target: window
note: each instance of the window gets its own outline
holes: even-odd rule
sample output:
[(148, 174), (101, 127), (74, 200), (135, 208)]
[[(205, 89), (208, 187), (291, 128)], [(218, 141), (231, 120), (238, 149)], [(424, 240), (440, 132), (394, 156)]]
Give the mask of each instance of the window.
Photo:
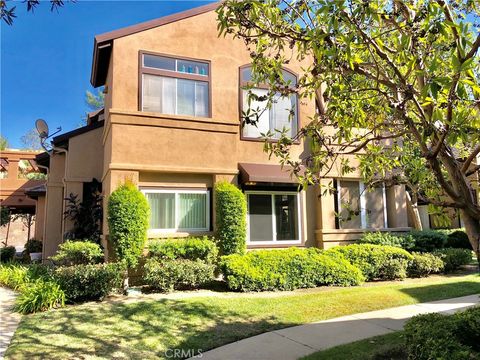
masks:
[(209, 88), (210, 80), (210, 66), (208, 62), (193, 61), (170, 57), (141, 53), (141, 110), (166, 114), (197, 116), (198, 117), (210, 117), (210, 92)]
[(0, 179), (6, 179), (8, 176), (8, 170), (9, 162), (7, 158), (0, 158)]
[[(250, 88), (252, 79), (252, 68), (249, 66), (240, 69), (240, 82), (242, 98), (242, 137), (256, 139), (260, 138), (269, 131), (273, 134), (273, 138), (279, 138), (282, 130), (286, 129), (289, 136), (292, 137), (296, 134), (298, 126), (297, 103), (297, 95), (293, 94), (289, 96), (282, 96), (278, 93), (274, 95), (272, 103), (270, 108), (267, 107), (267, 101), (261, 101), (268, 93), (268, 86), (261, 84), (256, 88)], [(283, 79), (292, 86), (296, 85), (297, 80), (295, 75), (285, 70), (283, 70)], [(256, 124), (248, 124), (244, 122), (247, 114), (252, 115), (251, 120), (257, 121)], [(257, 97), (256, 99), (249, 94), (252, 94)]]
[(248, 205), (248, 242), (252, 244), (273, 243), (300, 243), (300, 227), (299, 194), (296, 192), (261, 192), (253, 191), (246, 193)]
[(337, 190), (336, 194), (338, 219), (338, 229), (357, 229), (384, 228), (388, 228), (387, 218), (386, 195), (384, 186), (371, 189), (367, 189), (363, 182), (343, 180), (337, 180), (336, 184)]
[(150, 222), (150, 230), (173, 231), (208, 231), (210, 227), (210, 195), (208, 190), (174, 190), (144, 189), (142, 191), (146, 197), (151, 209)]

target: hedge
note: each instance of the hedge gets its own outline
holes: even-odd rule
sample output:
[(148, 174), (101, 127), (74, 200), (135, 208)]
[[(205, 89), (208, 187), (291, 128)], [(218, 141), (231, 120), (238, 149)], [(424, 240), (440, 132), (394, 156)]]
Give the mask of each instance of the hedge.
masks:
[(460, 268), (460, 266), (469, 264), (472, 260), (472, 251), (467, 249), (455, 248), (447, 248), (438, 250), (432, 253), (441, 258), (444, 263), (444, 272), (450, 272), (456, 270)]
[(480, 307), (474, 307), (450, 316), (436, 313), (419, 315), (414, 317), (406, 323), (405, 330), (406, 346), (409, 358), (419, 360), (444, 359), (454, 360), (477, 359), (480, 357), (480, 315)]
[(119, 261), (125, 261), (128, 267), (132, 267), (136, 266), (144, 248), (147, 237), (147, 231), (149, 224), (149, 205), (145, 197), (132, 182), (128, 182), (118, 187), (110, 196), (108, 200), (108, 213), (109, 237)]
[(80, 241), (68, 240), (61, 244), (60, 244), (56, 254), (49, 258), (57, 265), (69, 266), (83, 264), (96, 264), (101, 262), (104, 260), (104, 256), (103, 252), (98, 244), (88, 241)]
[(246, 227), (247, 207), (245, 195), (234, 185), (227, 182), (220, 182), (215, 184), (216, 223), (217, 235), (219, 242), (219, 250), (222, 255), (235, 254), (244, 254), (246, 247)]
[(442, 232), (434, 230), (414, 230), (409, 233), (414, 238), (415, 244), (414, 248), (411, 250), (418, 252), (431, 252), (440, 249), (444, 248), (447, 241), (447, 236)]
[(406, 272), (408, 264), (413, 258), (408, 252), (398, 247), (367, 244), (350, 244), (352, 245), (339, 246), (326, 250), (325, 254), (343, 256), (352, 264), (360, 269), (367, 280), (388, 280), (401, 279), (406, 277)]
[(400, 235), (396, 235), (389, 232), (367, 232), (359, 239), (357, 243), (365, 243), (379, 245), (383, 245), (399, 247), (408, 250), (414, 248), (415, 244), (414, 238), (410, 234)]
[(0, 249), (0, 261), (4, 263), (12, 261), (14, 259), (16, 252), (16, 250), (14, 246), (6, 246), (1, 248)]
[(91, 264), (61, 267), (54, 270), (54, 278), (66, 295), (66, 299), (71, 302), (75, 302), (95, 300), (101, 300), (113, 291), (120, 288), (122, 284), (124, 271), (123, 265), (116, 263), (111, 263), (107, 264)]
[(343, 259), (327, 256), (317, 249), (306, 249), (291, 248), (283, 250), (265, 250), (251, 251), (244, 255), (235, 254), (222, 257), (220, 267), (229, 288), (233, 290), (246, 291), (291, 290), (298, 288), (306, 288), (327, 285), (347, 286), (361, 284), (364, 279), (360, 270)]
[(209, 264), (216, 263), (218, 255), (218, 249), (214, 241), (205, 236), (199, 238), (191, 237), (189, 238), (179, 239), (159, 240), (149, 241), (148, 246), (149, 256), (159, 259), (168, 260), (184, 259), (189, 260), (201, 260)]
[(144, 268), (144, 280), (151, 288), (165, 292), (171, 291), (175, 289), (185, 289), (196, 288), (214, 279), (214, 273), (215, 265), (198, 260), (193, 261), (184, 259), (170, 260), (159, 260), (155, 258), (151, 258), (146, 261)]

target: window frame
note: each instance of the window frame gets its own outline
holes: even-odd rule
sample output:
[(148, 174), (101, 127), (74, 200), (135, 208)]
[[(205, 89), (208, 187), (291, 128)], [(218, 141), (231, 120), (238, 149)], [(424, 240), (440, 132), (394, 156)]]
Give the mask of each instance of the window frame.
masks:
[[(138, 59), (138, 111), (143, 112), (143, 75), (153, 75), (173, 78), (178, 79), (190, 80), (204, 82), (208, 83), (208, 113), (206, 117), (193, 115), (175, 114), (157, 113), (166, 116), (190, 117), (204, 119), (212, 118), (212, 85), (211, 87), (212, 68), (210, 60), (192, 58), (143, 50), (140, 49)], [(158, 56), (178, 60), (201, 62), (208, 64), (208, 75), (201, 75), (164, 70), (160, 69), (143, 66), (143, 59), (144, 55)]]
[[(303, 243), (302, 229), (303, 229), (301, 220), (302, 218), (301, 192), (295, 191), (272, 191), (250, 190), (246, 190), (245, 194), (247, 202), (247, 239), (246, 244), (250, 246), (261, 245), (259, 246), (272, 245), (270, 246), (277, 245), (275, 246), (284, 245), (298, 245)], [(251, 194), (256, 195), (271, 195), (272, 213), (272, 234), (274, 234), (274, 238), (270, 241), (250, 241), (250, 204), (247, 196)], [(297, 202), (297, 210), (298, 232), (298, 240), (277, 240), (276, 224), (275, 203), (275, 195), (295, 195)]]
[[(200, 233), (209, 232), (211, 228), (211, 191), (208, 189), (192, 189), (154, 188), (144, 187), (140, 189), (145, 198), (147, 193), (164, 193), (175, 194), (175, 209), (174, 218), (175, 228), (163, 229), (157, 229), (149, 228), (148, 231), (154, 234), (159, 233), (176, 233), (181, 232), (196, 233)], [(206, 228), (179, 228), (178, 225), (179, 224), (178, 217), (178, 210), (177, 206), (178, 202), (178, 194), (206, 194), (206, 207), (205, 211), (206, 217)]]
[(387, 205), (386, 188), (384, 182), (382, 188), (383, 209), (384, 223), (382, 228), (371, 228), (367, 227), (366, 200), (365, 196), (366, 192), (365, 183), (356, 179), (341, 179), (337, 178), (335, 181), (335, 187), (336, 191), (335, 198), (335, 205), (336, 211), (339, 215), (342, 211), (341, 204), (341, 181), (351, 181), (359, 183), (359, 191), (360, 197), (359, 201), (360, 213), (361, 227), (357, 229), (357, 228), (341, 228), (341, 222), (338, 216), (336, 216), (336, 224), (338, 230), (358, 230), (381, 229), (388, 229)]
[[(239, 126), (240, 140), (249, 141), (259, 142), (263, 142), (267, 141), (273, 143), (278, 142), (278, 139), (272, 138), (267, 139), (261, 138), (247, 137), (243, 135), (243, 121), (242, 117), (243, 105), (243, 91), (245, 86), (253, 85), (253, 83), (248, 81), (243, 81), (242, 76), (242, 70), (253, 67), (251, 64), (246, 64), (239, 67), (239, 71), (238, 78), (239, 82), (238, 103), (239, 119), (240, 121)], [(296, 112), (296, 117), (295, 122), (297, 134), (300, 127), (299, 97), (297, 93), (295, 102)], [(299, 75), (286, 67), (282, 67), (282, 70), (287, 72), (296, 78), (296, 81), (298, 81)], [(266, 84), (262, 83), (262, 84), (255, 85), (255, 88), (260, 89), (268, 90), (271, 88)], [(301, 142), (297, 140), (292, 143), (298, 144)]]

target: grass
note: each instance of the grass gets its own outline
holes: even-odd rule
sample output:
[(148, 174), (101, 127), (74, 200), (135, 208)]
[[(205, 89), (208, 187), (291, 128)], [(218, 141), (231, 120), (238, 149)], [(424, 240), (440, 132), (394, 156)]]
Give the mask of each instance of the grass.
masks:
[(343, 345), (338, 346), (322, 351), (307, 356), (301, 359), (304, 360), (361, 360), (370, 359), (373, 354), (380, 353), (388, 349), (404, 345), (403, 331), (399, 331), (366, 339)]
[(6, 359), (53, 359), (76, 358), (98, 359), (163, 358), (167, 349), (200, 349), (204, 351), (244, 338), (272, 330), (349, 314), (415, 303), (480, 293), (480, 275), (474, 274), (461, 276), (442, 276), (398, 282), (368, 284), (362, 287), (340, 288), (322, 288), (296, 291), (287, 295), (283, 293), (254, 294), (219, 293), (215, 296), (175, 299), (149, 299), (133, 302), (116, 302), (90, 303), (23, 317), (6, 354)]

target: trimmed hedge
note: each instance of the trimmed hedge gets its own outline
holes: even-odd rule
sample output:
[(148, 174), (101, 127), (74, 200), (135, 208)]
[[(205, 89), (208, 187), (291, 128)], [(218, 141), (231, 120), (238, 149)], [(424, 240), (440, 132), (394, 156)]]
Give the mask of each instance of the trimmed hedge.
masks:
[(83, 264), (96, 264), (102, 262), (104, 258), (103, 252), (98, 244), (88, 241), (79, 241), (69, 240), (59, 245), (59, 249), (56, 254), (49, 258), (57, 265), (69, 266)]
[(458, 360), (471, 359), (476, 359), (480, 357), (480, 318), (480, 307), (475, 307), (456, 314), (448, 316), (435, 313), (420, 315), (414, 317), (406, 323), (405, 328), (406, 345), (409, 359), (423, 360), (440, 359)]
[(218, 249), (215, 243), (206, 236), (199, 238), (189, 237), (191, 238), (162, 240), (149, 241), (148, 248), (149, 256), (154, 258), (166, 260), (186, 259), (187, 260), (201, 260), (209, 264), (216, 263), (218, 255)]
[(107, 264), (89, 264), (55, 268), (53, 276), (60, 286), (66, 295), (66, 299), (71, 302), (87, 301), (92, 300), (101, 300), (111, 292), (121, 287), (123, 279), (123, 275), (125, 270), (121, 264), (115, 263)]
[(408, 277), (425, 277), (431, 274), (442, 272), (444, 268), (444, 263), (440, 257), (430, 253), (412, 253), (413, 259), (409, 263), (407, 270)]
[(214, 273), (215, 265), (198, 260), (193, 261), (184, 259), (170, 260), (166, 260), (160, 261), (155, 258), (151, 258), (146, 261), (144, 268), (144, 281), (152, 288), (164, 292), (168, 292), (177, 289), (185, 289), (196, 288), (214, 279)]
[(456, 270), (460, 268), (460, 266), (469, 264), (472, 260), (472, 251), (467, 249), (453, 248), (447, 248), (441, 249), (432, 253), (441, 258), (444, 263), (444, 272), (450, 272)]
[(14, 246), (6, 246), (1, 248), (0, 249), (0, 261), (6, 263), (4, 262), (9, 262), (13, 260), (15, 256), (16, 252), (16, 250)]
[(406, 271), (408, 264), (413, 258), (408, 252), (398, 247), (367, 244), (350, 244), (352, 245), (339, 246), (326, 250), (324, 254), (342, 256), (355, 266), (361, 270), (367, 281), (376, 279), (383, 280), (388, 280), (401, 279), (406, 277)]
[(451, 248), (461, 248), (466, 249), (473, 250), (472, 246), (469, 240), (468, 236), (465, 231), (461, 230), (457, 230), (450, 232), (447, 236), (446, 247)]
[(379, 245), (383, 245), (399, 247), (408, 250), (414, 248), (415, 244), (414, 238), (410, 234), (400, 235), (395, 235), (389, 232), (366, 232), (358, 241), (358, 243), (365, 243)]
[(128, 267), (133, 267), (138, 264), (138, 260), (142, 253), (147, 239), (147, 231), (149, 224), (149, 218), (150, 210), (149, 205), (145, 197), (132, 182), (128, 182), (118, 187), (110, 196), (108, 200), (108, 215), (109, 237), (119, 261), (125, 261)]
[(414, 230), (409, 233), (414, 238), (415, 244), (414, 248), (411, 250), (418, 252), (432, 252), (436, 250), (444, 248), (447, 241), (447, 236), (445, 233), (434, 230)]
[(247, 207), (245, 195), (234, 185), (227, 182), (220, 182), (215, 184), (216, 225), (217, 232), (217, 236), (219, 240), (219, 250), (222, 255), (235, 254), (241, 254), (245, 253), (246, 247), (246, 227)]
[(235, 254), (222, 257), (220, 267), (229, 288), (233, 290), (246, 291), (291, 290), (298, 288), (306, 288), (327, 285), (347, 286), (361, 284), (364, 279), (360, 270), (343, 259), (334, 257), (329, 257), (317, 249), (306, 249), (290, 248), (283, 250), (265, 250), (251, 251), (244, 255)]

